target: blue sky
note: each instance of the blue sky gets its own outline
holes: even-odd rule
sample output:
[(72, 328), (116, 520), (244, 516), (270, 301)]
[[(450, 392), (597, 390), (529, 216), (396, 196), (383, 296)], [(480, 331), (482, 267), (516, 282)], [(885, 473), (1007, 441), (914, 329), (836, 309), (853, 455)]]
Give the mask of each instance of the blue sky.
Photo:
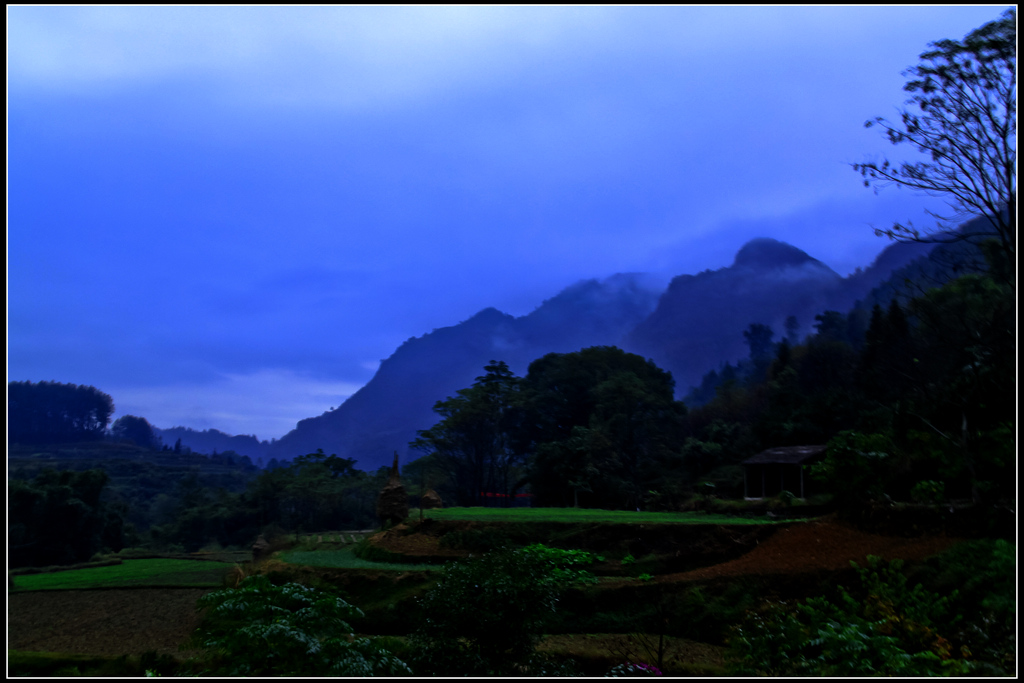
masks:
[(300, 420), (336, 406), (372, 377), (378, 363), (407, 338), (457, 323), (489, 305), (520, 316), (576, 280), (635, 270), (674, 275), (727, 266), (745, 241), (763, 235), (792, 243), (844, 274), (867, 264), (888, 244), (870, 229), (908, 218), (927, 226), (922, 208), (940, 204), (893, 188), (874, 194), (848, 164), (903, 153), (862, 123), (877, 115), (898, 119), (905, 71), (931, 41), (962, 36), (1000, 14), (1006, 6), (933, 7), (432, 7), (8, 7), (8, 379), (91, 384), (113, 396), (118, 414), (145, 415), (153, 424), (280, 437)]

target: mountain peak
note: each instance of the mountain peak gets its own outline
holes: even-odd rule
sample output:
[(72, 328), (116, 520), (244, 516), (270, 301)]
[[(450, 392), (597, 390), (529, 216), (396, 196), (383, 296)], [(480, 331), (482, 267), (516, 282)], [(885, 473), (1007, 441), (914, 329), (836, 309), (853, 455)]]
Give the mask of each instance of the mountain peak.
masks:
[(491, 324), (508, 319), (513, 318), (508, 314), (503, 312), (493, 307), (488, 307), (479, 311), (464, 322), (478, 324)]
[(738, 266), (764, 270), (777, 269), (799, 266), (816, 260), (801, 250), (784, 242), (769, 238), (755, 238), (743, 246), (736, 255), (733, 266)]

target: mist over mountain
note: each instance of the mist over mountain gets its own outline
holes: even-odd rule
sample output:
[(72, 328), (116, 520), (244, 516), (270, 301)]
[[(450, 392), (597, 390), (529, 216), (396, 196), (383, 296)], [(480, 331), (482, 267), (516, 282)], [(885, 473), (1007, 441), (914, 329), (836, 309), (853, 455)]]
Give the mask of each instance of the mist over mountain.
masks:
[(927, 253), (931, 245), (893, 244), (870, 266), (846, 278), (794, 246), (763, 237), (744, 244), (730, 267), (674, 278), (666, 289), (660, 280), (648, 274), (617, 274), (602, 280), (585, 280), (570, 286), (518, 319), (488, 307), (467, 320), (406, 341), (381, 365), (372, 380), (336, 409), (298, 422), (296, 428), (269, 446), (267, 455), (284, 460), (322, 447), (326, 452), (356, 459), (360, 468), (372, 470), (389, 464), (396, 450), (404, 463), (421, 454), (409, 451), (408, 443), (438, 420), (432, 405), (473, 383), (490, 360), (504, 360), (516, 374), (524, 375), (531, 361), (551, 352), (566, 353), (597, 345), (613, 345), (650, 358), (675, 376), (677, 395), (682, 396), (710, 370), (748, 355), (742, 332), (752, 323), (768, 324), (782, 338), (786, 317), (796, 315), (802, 334), (811, 333), (815, 315), (827, 309), (846, 311), (887, 278), (892, 271)]
[(757, 238), (742, 247), (730, 267), (674, 278), (660, 299), (656, 310), (630, 333), (625, 341), (625, 349), (652, 359), (659, 366), (671, 372), (676, 380), (677, 395), (685, 395), (689, 387), (699, 383), (703, 375), (726, 362), (734, 362), (749, 355), (742, 332), (757, 322), (771, 327), (778, 341), (784, 336), (787, 317), (795, 316), (801, 338), (813, 331), (814, 317), (826, 310), (847, 311), (899, 267), (926, 254), (933, 245), (917, 244), (894, 244), (881, 253), (872, 265), (845, 278), (796, 247), (769, 238)]
[(178, 426), (167, 429), (153, 428), (154, 433), (160, 438), (164, 445), (173, 447), (179, 438), (183, 447), (190, 448), (193, 452), (205, 454), (222, 453), (226, 451), (233, 451), (241, 455), (247, 455), (254, 460), (267, 455), (271, 442), (258, 440), (255, 435), (230, 435), (215, 429), (204, 430), (200, 431), (185, 427)]

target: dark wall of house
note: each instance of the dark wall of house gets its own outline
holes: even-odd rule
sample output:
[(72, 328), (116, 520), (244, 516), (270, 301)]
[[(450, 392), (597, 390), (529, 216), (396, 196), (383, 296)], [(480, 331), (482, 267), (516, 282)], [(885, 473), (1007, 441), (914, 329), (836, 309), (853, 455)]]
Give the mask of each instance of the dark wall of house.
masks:
[[(799, 497), (809, 497), (819, 493), (819, 488), (811, 478), (806, 466), (797, 464), (757, 464), (745, 465), (746, 479), (745, 497), (751, 498), (772, 497), (777, 495), (784, 490), (788, 491)], [(801, 486), (801, 469), (803, 469), (802, 476), (802, 489)]]

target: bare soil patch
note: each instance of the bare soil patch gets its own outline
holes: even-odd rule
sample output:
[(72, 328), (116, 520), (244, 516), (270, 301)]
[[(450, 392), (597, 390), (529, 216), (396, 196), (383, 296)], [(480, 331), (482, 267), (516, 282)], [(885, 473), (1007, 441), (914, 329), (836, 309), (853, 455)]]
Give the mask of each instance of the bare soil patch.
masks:
[(887, 536), (864, 532), (832, 520), (823, 520), (784, 527), (742, 556), (720, 564), (679, 573), (665, 574), (654, 578), (658, 582), (692, 581), (753, 574), (794, 574), (819, 570), (847, 570), (853, 560), (863, 567), (869, 554), (887, 559), (920, 560), (944, 551), (962, 539), (940, 535), (912, 538)]
[(448, 523), (441, 524), (432, 520), (428, 520), (414, 529), (408, 524), (401, 524), (371, 537), (370, 543), (390, 552), (417, 558), (456, 558), (463, 557), (468, 553), (460, 550), (442, 547), (440, 541), (443, 534), (452, 529), (471, 528), (475, 524), (466, 522)]
[(44, 591), (8, 594), (8, 648), (24, 651), (57, 652), (116, 656), (141, 653), (152, 650), (160, 654), (175, 654), (200, 623), (195, 601), (210, 589), (139, 589)]

